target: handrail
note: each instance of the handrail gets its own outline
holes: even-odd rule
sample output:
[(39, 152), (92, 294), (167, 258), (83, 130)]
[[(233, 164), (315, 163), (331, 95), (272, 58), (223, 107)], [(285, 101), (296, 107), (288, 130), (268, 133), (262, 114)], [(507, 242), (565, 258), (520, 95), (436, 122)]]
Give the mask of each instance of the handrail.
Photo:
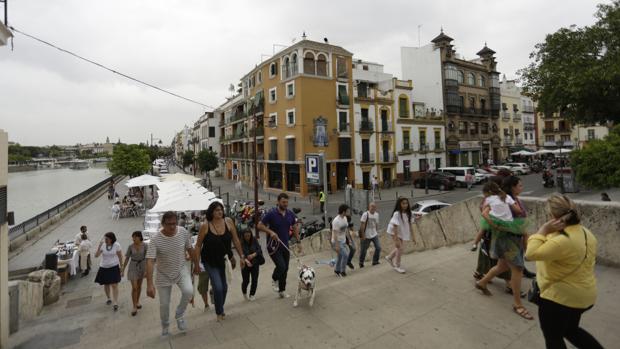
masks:
[(80, 201), (87, 196), (98, 190), (103, 186), (108, 184), (110, 180), (118, 178), (118, 176), (111, 176), (80, 193), (41, 213), (14, 226), (9, 229), (9, 241), (14, 239), (37, 227), (68, 208), (76, 202)]

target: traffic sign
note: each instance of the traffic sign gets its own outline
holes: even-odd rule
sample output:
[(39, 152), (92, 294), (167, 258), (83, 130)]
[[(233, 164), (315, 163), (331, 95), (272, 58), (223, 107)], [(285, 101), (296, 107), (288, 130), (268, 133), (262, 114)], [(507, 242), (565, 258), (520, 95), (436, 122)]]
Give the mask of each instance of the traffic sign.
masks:
[(306, 176), (306, 183), (313, 185), (321, 185), (321, 156), (318, 154), (305, 154)]

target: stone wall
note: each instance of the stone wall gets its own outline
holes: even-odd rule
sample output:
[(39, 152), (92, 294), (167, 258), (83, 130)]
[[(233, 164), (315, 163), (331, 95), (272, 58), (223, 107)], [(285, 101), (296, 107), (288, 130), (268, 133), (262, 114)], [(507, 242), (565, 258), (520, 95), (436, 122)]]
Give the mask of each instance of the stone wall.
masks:
[[(438, 211), (434, 211), (418, 220), (413, 228), (417, 241), (416, 245), (410, 242), (406, 243), (404, 252), (408, 253), (464, 243), (473, 240), (480, 227), (480, 214), (479, 205), (482, 197), (476, 197), (456, 204)], [(620, 204), (604, 202), (576, 201), (582, 216), (582, 222), (598, 239), (598, 250), (597, 259), (598, 263), (616, 267), (620, 267)], [(547, 219), (544, 199), (523, 197), (530, 221), (530, 233), (534, 233)], [(302, 241), (304, 253), (309, 254), (331, 249), (329, 229), (322, 232)], [(383, 229), (380, 233), (380, 240), (383, 254), (388, 254), (393, 247), (392, 239)], [(372, 246), (367, 254), (367, 261), (372, 255)]]

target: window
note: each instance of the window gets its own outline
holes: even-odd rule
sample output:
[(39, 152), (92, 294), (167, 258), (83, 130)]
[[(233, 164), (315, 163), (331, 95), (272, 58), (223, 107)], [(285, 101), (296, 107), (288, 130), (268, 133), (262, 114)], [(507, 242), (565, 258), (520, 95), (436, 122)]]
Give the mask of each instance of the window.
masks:
[(513, 104), (513, 110), (514, 112), (518, 112), (519, 110), (517, 104)]
[(488, 134), (489, 132), (489, 124), (485, 123), (482, 123), (481, 126), (481, 134)]
[(349, 105), (349, 99), (347, 91), (347, 85), (345, 84), (339, 84), (337, 85), (338, 91), (338, 103), (342, 105)]
[(475, 97), (469, 97), (468, 99), (469, 107), (470, 111), (472, 111), (472, 113), (475, 108)]
[(339, 132), (349, 132), (348, 117), (348, 112), (346, 111), (340, 110), (338, 113), (338, 126)]
[(295, 95), (295, 85), (294, 81), (293, 81), (286, 83), (286, 97), (289, 98), (289, 99), (294, 97)]
[(545, 136), (545, 141), (548, 142), (555, 142), (555, 137), (552, 135), (547, 135), (549, 136)]
[(406, 118), (409, 117), (408, 98), (404, 96), (400, 96), (402, 97), (399, 97), (399, 116), (402, 117)]
[(508, 109), (507, 104), (506, 103), (502, 103), (502, 110), (504, 110), (504, 111)]
[(408, 130), (403, 130), (403, 150), (412, 150), (410, 139), (410, 131)]
[(317, 75), (320, 76), (327, 76), (327, 62), (326, 58), (324, 54), (319, 54), (317, 57), (316, 67), (317, 69)]
[(283, 74), (283, 78), (285, 79), (290, 77), (291, 76), (290, 69), (290, 61), (289, 57), (285, 57), (282, 66)]
[(287, 160), (290, 161), (294, 161), (296, 160), (295, 155), (295, 139), (293, 138), (288, 138), (287, 141), (287, 148), (288, 156)]
[(426, 171), (428, 170), (427, 165), (427, 159), (419, 159), (419, 171)]
[(468, 125), (467, 122), (459, 121), (459, 133), (462, 134), (466, 134), (467, 132)]
[(363, 65), (363, 70), (368, 71), (369, 67), (368, 69), (368, 65)]
[(262, 83), (262, 73), (260, 70), (257, 74), (257, 82), (258, 84)]
[(478, 133), (478, 122), (472, 122), (471, 125), (470, 130), (470, 134), (475, 135), (479, 134)]
[(310, 75), (316, 75), (315, 64), (314, 58), (314, 54), (310, 52), (307, 52), (304, 57), (304, 73)]
[(350, 159), (352, 158), (351, 153), (352, 155), (351, 138), (349, 137), (342, 137), (338, 139), (339, 151), (338, 149), (339, 158), (342, 159)]
[(458, 78), (458, 74), (457, 70), (455, 66), (450, 64), (446, 64), (444, 69), (445, 79), (448, 80), (457, 80)]
[(271, 104), (276, 103), (277, 99), (277, 87), (276, 87), (269, 89), (269, 101)]
[(593, 129), (589, 129), (587, 130), (588, 138), (586, 139), (591, 140), (595, 139), (595, 130)]
[(359, 82), (357, 86), (357, 93), (358, 97), (363, 98), (368, 98), (368, 83), (366, 82)]
[(486, 81), (485, 77), (481, 75), (479, 81), (479, 86), (482, 87), (486, 87)]
[(268, 126), (271, 127), (277, 127), (277, 113), (273, 113), (269, 114)]
[(277, 64), (276, 62), (272, 62), (270, 65), (270, 78), (272, 78), (276, 76), (277, 74)]
[(459, 84), (463, 84), (464, 82), (464, 75), (462, 71), (458, 71), (457, 76), (457, 80)]
[(291, 109), (286, 111), (286, 116), (287, 114), (286, 120), (286, 124), (289, 126), (294, 126), (295, 124), (295, 109)]
[(552, 121), (545, 121), (545, 126), (544, 126), (546, 131), (553, 131), (554, 127), (554, 122)]
[(297, 58), (297, 54), (293, 53), (291, 56), (290, 65), (290, 69), (291, 75), (297, 75), (298, 73), (298, 67)]
[(480, 108), (483, 114), (484, 113), (486, 112), (486, 100), (484, 99), (480, 99)]
[(561, 135), (561, 141), (566, 142), (571, 140), (570, 137), (572, 136), (568, 135)]
[(504, 133), (504, 136), (508, 136), (509, 134), (509, 129), (505, 128), (503, 129)]
[(473, 73), (469, 73), (468, 76), (468, 85), (474, 86), (475, 84), (475, 75)]
[(465, 106), (464, 100), (464, 96), (459, 96), (459, 101), (461, 110), (464, 110), (464, 104)]
[(441, 130), (436, 129), (435, 131), (434, 129), (434, 137), (435, 145), (435, 149), (441, 149)]
[[(277, 139), (273, 139), (271, 140), (270, 141), (270, 154), (276, 155), (278, 151), (277, 150)], [(272, 160), (276, 160), (277, 158), (277, 157), (274, 159), (269, 159)]]
[(337, 57), (336, 61), (337, 65), (337, 76), (343, 78), (349, 77), (348, 76), (348, 72), (345, 59), (344, 57)]
[(424, 128), (420, 128), (419, 131), (419, 138), (420, 148), (421, 148), (427, 145), (426, 142), (426, 129)]
[(209, 127), (208, 132), (209, 137), (211, 138), (215, 137), (215, 127)]

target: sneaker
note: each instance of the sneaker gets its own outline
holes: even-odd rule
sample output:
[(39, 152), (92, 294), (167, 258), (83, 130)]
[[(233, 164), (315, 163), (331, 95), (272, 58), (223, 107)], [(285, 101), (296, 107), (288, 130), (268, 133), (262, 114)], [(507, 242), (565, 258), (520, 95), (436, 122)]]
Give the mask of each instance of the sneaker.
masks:
[(334, 271), (334, 273), (335, 273), (337, 277), (341, 277), (341, 273), (337, 271)]
[(252, 302), (256, 300), (255, 296), (254, 295), (250, 295), (252, 296), (249, 296), (249, 301), (251, 301)]
[(373, 266), (378, 265), (381, 263), (378, 261), (372, 263)]
[(187, 326), (185, 321), (184, 318), (180, 318), (176, 320), (177, 322), (177, 327), (180, 332), (185, 332), (187, 330)]
[(169, 330), (169, 328), (167, 327), (163, 327), (162, 329), (161, 336), (162, 338), (166, 338), (170, 335)]
[(387, 256), (384, 257), (387, 262), (393, 267), (394, 267), (392, 260)]
[(354, 270), (355, 269), (353, 264), (349, 262), (347, 265), (351, 270)]
[(247, 302), (248, 298), (247, 293), (246, 295), (244, 292), (243, 297)]
[(347, 276), (346, 272), (342, 272), (339, 274), (343, 277), (346, 277)]
[(109, 298), (106, 302), (106, 305), (111, 305), (112, 303), (112, 302)]
[(399, 267), (394, 267), (394, 270), (398, 272), (399, 273), (404, 274), (405, 272), (405, 270), (403, 268)]
[(360, 270), (362, 268), (364, 268), (364, 264), (362, 263), (360, 263), (359, 266)]
[(532, 279), (536, 278), (536, 273), (530, 271), (525, 268), (523, 274), (524, 277)]
[(279, 285), (278, 281), (274, 280), (272, 280), (272, 287), (274, 292), (279, 292)]
[(284, 292), (284, 291), (280, 291), (282, 292), (279, 292), (279, 297), (282, 298), (290, 298), (290, 295)]
[(478, 246), (476, 245), (478, 244), (473, 244), (471, 249), (469, 250), (473, 252), (474, 251), (476, 251)]

